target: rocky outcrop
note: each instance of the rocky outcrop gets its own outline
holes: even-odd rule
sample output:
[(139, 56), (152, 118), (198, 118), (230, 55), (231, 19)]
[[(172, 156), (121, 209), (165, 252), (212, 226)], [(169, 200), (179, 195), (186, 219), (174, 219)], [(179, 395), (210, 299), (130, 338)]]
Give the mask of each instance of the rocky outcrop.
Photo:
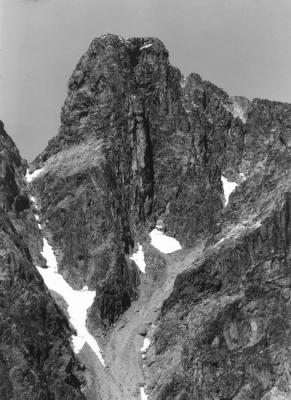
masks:
[(70, 340), (72, 332), (65, 316), (49, 294), (32, 261), (43, 261), (39, 251), (41, 249), (40, 234), (32, 212), (26, 184), (24, 177), (26, 170), (26, 164), (21, 158), (15, 145), (5, 131), (1, 121), (0, 131), (0, 286), (0, 400), (17, 400), (21, 399), (34, 400), (52, 399), (57, 400), (85, 399), (80, 390), (82, 382), (82, 370), (71, 349)]
[[(151, 399), (205, 399), (262, 400), (289, 399), (291, 395), (291, 382), (289, 374), (290, 343), (291, 333), (289, 321), (290, 317), (290, 288), (291, 226), (290, 220), (291, 202), (291, 182), (290, 178), (291, 152), (287, 144), (291, 134), (287, 127), (291, 109), (290, 105), (254, 100), (246, 127), (245, 144), (254, 132), (255, 125), (258, 130), (249, 151), (242, 152), (241, 166), (252, 165), (248, 171), (249, 177), (232, 196), (230, 204), (221, 214), (218, 234), (210, 238), (202, 258), (195, 262), (190, 269), (177, 277), (172, 294), (164, 303), (154, 337), (155, 341), (147, 360), (147, 374)], [(283, 134), (285, 138), (283, 145), (280, 138)]]
[(24, 178), (28, 166), (26, 161), (22, 159), (17, 148), (10, 137), (5, 133), (3, 122), (0, 121), (0, 182), (0, 207), (4, 213), (9, 215), (18, 233), (22, 236), (26, 246), (29, 251), (34, 263), (38, 265), (45, 265), (45, 261), (41, 255), (42, 245), (41, 235), (36, 223), (35, 218), (31, 210), (31, 201), (29, 197), (29, 191)]

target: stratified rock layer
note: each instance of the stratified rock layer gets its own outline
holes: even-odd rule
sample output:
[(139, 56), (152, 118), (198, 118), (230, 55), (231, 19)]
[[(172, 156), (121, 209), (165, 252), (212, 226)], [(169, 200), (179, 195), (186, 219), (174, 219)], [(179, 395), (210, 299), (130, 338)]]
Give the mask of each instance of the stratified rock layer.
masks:
[(81, 369), (73, 354), (70, 344), (71, 329), (63, 313), (55, 303), (45, 287), (43, 281), (32, 262), (37, 260), (44, 262), (38, 251), (41, 249), (40, 234), (30, 206), (28, 191), (24, 177), (26, 170), (26, 163), (22, 160), (16, 147), (4, 130), (3, 123), (0, 123), (0, 277), (0, 400), (80, 400), (84, 398), (80, 390), (82, 380)]

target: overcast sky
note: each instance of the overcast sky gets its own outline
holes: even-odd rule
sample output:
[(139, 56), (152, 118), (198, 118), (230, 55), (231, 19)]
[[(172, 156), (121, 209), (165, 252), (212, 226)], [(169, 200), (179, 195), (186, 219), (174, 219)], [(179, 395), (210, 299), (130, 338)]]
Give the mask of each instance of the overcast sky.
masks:
[(65, 98), (67, 81), (81, 55), (85, 52), (93, 38), (107, 32), (114, 33), (127, 37), (134, 36), (156, 36), (162, 40), (170, 52), (171, 62), (186, 74), (193, 71), (223, 88), (231, 95), (243, 95), (249, 98), (258, 97), (291, 102), (291, 0), (0, 0), (0, 69), (0, 118), (4, 121), (7, 131), (14, 139), (24, 157), (31, 160), (44, 148), (49, 139), (58, 133), (60, 110)]

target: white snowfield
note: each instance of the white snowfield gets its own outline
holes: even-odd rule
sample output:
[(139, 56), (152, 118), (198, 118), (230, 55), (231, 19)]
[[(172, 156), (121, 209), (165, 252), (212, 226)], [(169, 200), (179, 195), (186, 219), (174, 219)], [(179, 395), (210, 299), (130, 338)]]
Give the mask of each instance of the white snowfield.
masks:
[(138, 251), (131, 256), (130, 259), (131, 259), (135, 262), (142, 273), (145, 273), (146, 263), (145, 264), (144, 254), (142, 246), (138, 244)]
[(141, 394), (141, 400), (147, 400), (148, 399), (148, 395), (146, 395), (146, 394), (143, 387), (142, 386), (140, 390)]
[[(41, 268), (37, 266), (39, 272), (43, 278), (45, 283), (49, 290), (52, 290), (62, 296), (68, 305), (68, 312), (71, 323), (76, 330), (76, 335), (72, 337), (74, 351), (77, 353), (81, 350), (85, 343), (88, 344), (97, 356), (103, 366), (105, 366), (105, 362), (97, 342), (93, 336), (89, 332), (86, 327), (87, 310), (93, 303), (96, 293), (95, 291), (89, 291), (87, 287), (84, 287), (82, 291), (78, 291), (71, 288), (70, 286), (58, 272), (58, 267), (56, 258), (52, 248), (44, 237), (43, 242), (43, 251), (41, 253), (47, 262), (48, 268)], [(36, 175), (27, 173), (26, 177), (28, 182), (31, 182)], [(34, 197), (31, 197), (32, 202), (36, 205)], [(41, 230), (41, 224), (38, 224), (38, 225)]]
[(36, 170), (34, 172), (30, 174), (28, 170), (27, 169), (26, 178), (27, 182), (30, 182), (40, 174), (44, 169), (44, 168)]
[[(95, 297), (95, 291), (84, 290), (80, 291), (72, 289), (64, 279), (54, 268), (49, 266), (47, 269), (36, 267), (42, 276), (48, 289), (55, 291), (62, 296), (68, 305), (68, 313), (70, 318), (70, 322), (77, 331), (77, 335), (73, 337), (73, 344), (74, 350), (77, 354), (81, 350), (86, 342), (87, 342), (99, 359), (104, 367), (105, 363), (99, 347), (95, 339), (88, 331), (86, 327), (87, 310), (92, 304)], [(48, 255), (48, 260), (52, 250), (50, 248)], [(44, 250), (43, 254), (46, 259), (46, 253)]]
[(141, 50), (146, 49), (152, 47), (152, 44), (148, 44), (143, 46), (139, 49)]
[(142, 355), (142, 358), (145, 358), (145, 354), (150, 346), (151, 342), (150, 339), (146, 338), (144, 340), (143, 346), (140, 351), (141, 351)]
[(225, 201), (225, 206), (227, 205), (229, 201), (229, 197), (230, 195), (235, 189), (238, 185), (236, 182), (231, 182), (227, 180), (224, 176), (221, 176), (221, 179), (223, 186)]
[(56, 258), (55, 256), (52, 248), (48, 243), (47, 239), (44, 238), (43, 241), (43, 250), (41, 253), (44, 258), (45, 258), (50, 269), (54, 272), (58, 272), (58, 268)]
[(178, 250), (182, 249), (182, 248), (179, 242), (174, 238), (166, 235), (161, 231), (157, 229), (155, 229), (150, 232), (151, 242), (151, 244), (160, 251), (165, 254), (171, 253)]
[[(142, 358), (146, 357), (145, 356), (145, 354), (149, 347), (151, 343), (149, 339), (147, 338), (145, 338), (144, 341), (143, 346), (140, 351), (141, 351), (142, 354)], [(147, 400), (148, 398), (148, 396), (145, 392), (144, 387), (141, 387), (140, 390), (141, 400)]]
[(151, 342), (150, 341), (147, 337), (146, 339), (145, 337), (143, 346), (140, 351), (143, 353), (147, 351), (149, 347)]

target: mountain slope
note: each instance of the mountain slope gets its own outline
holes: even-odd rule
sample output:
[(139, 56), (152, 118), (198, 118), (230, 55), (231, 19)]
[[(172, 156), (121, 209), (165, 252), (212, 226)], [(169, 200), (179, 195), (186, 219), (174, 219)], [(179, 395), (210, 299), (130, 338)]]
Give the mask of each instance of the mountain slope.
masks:
[[(87, 324), (95, 335), (104, 329), (103, 347), (108, 365), (109, 386), (114, 382), (112, 392), (106, 387), (103, 373), (95, 378), (103, 399), (139, 399), (139, 385), (145, 384), (150, 399), (259, 400), (287, 399), (290, 395), (289, 352), (290, 182), (291, 105), (267, 100), (233, 97), (196, 74), (183, 78), (179, 70), (170, 65), (167, 50), (159, 40), (154, 38), (132, 38), (126, 40), (114, 35), (105, 35), (94, 40), (78, 64), (69, 81), (67, 98), (62, 110), (60, 131), (31, 165), (31, 169), (42, 168), (41, 172), (33, 182), (33, 190), (40, 205), (40, 215), (45, 234), (55, 251), (61, 273), (78, 290), (86, 285), (97, 293)], [(139, 243), (150, 253), (154, 251), (147, 235), (157, 224), (165, 232), (177, 238), (186, 249), (162, 258), (164, 262), (152, 263), (146, 255), (149, 271), (142, 276), (130, 256)], [(150, 335), (151, 345), (143, 362), (138, 350), (142, 340), (140, 332)], [(227, 200), (224, 191), (225, 181), (237, 187)]]
[(32, 262), (45, 263), (39, 252), (41, 250), (40, 233), (31, 210), (31, 206), (28, 194), (28, 189), (24, 178), (26, 170), (26, 164), (21, 158), (15, 145), (5, 131), (1, 121), (0, 131), (0, 266), (0, 400), (13, 400), (76, 399), (80, 400), (85, 398), (80, 390), (83, 378), (81, 368), (72, 351), (70, 343), (71, 330), (65, 316), (49, 294), (40, 275)]
[[(168, 53), (163, 44), (157, 39), (149, 38), (145, 39), (133, 38), (126, 41), (114, 35), (106, 35), (92, 42), (87, 53), (82, 57), (70, 79), (68, 95), (62, 110), (60, 131), (33, 164), (34, 168), (44, 167), (43, 173), (34, 183), (34, 189), (40, 200), (43, 217), (47, 224), (58, 258), (60, 269), (71, 283), (79, 287), (85, 284), (97, 290), (95, 307), (91, 314), (92, 320), (98, 326), (100, 319), (105, 326), (117, 320), (121, 313), (137, 298), (139, 281), (136, 270), (127, 257), (145, 226), (154, 226), (158, 218), (162, 219), (166, 229), (186, 245), (195, 243), (196, 238), (215, 231), (217, 215), (222, 207), (221, 169), (225, 162), (225, 151), (228, 136), (241, 139), (244, 124), (230, 112), (233, 103), (226, 93), (209, 83), (204, 83), (199, 76), (193, 74), (188, 78), (184, 89), (180, 86), (182, 78), (180, 72), (169, 64)], [(234, 142), (232, 147), (241, 145)]]
[(211, 240), (202, 257), (176, 279), (173, 291), (164, 304), (154, 336), (154, 346), (147, 362), (148, 367), (149, 387), (152, 391), (152, 399), (250, 399), (289, 399), (291, 385), (289, 374), (290, 346), (291, 335), (290, 324), (290, 260), (291, 254), (290, 237), (291, 229), (290, 214), (291, 208), (290, 151), (280, 151), (267, 165), (263, 175), (256, 176), (256, 188), (250, 183), (245, 182), (225, 214), (221, 232)]

